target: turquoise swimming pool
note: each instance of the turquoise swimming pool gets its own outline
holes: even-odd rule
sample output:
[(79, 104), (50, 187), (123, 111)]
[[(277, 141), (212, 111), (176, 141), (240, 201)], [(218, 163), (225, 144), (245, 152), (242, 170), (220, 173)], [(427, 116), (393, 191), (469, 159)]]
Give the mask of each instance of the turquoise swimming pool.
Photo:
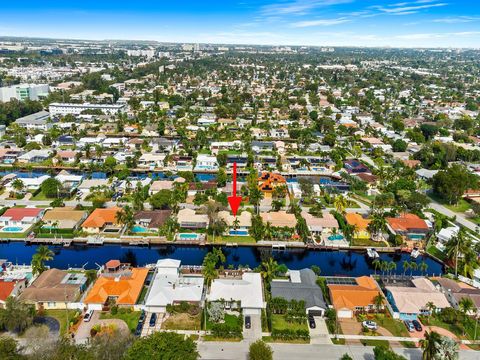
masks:
[(143, 233), (148, 232), (148, 229), (144, 227), (136, 225), (132, 227), (131, 232), (136, 233)]
[(340, 234), (336, 234), (334, 235), (330, 235), (328, 238), (328, 240), (332, 241), (336, 241), (343, 240), (344, 238), (344, 236)]
[(9, 226), (8, 227), (4, 227), (4, 228), (0, 230), (3, 232), (22, 232), (23, 230), (23, 228), (21, 227)]
[(192, 233), (182, 233), (178, 234), (178, 239), (181, 240), (198, 240), (199, 236), (198, 234)]
[(414, 240), (421, 240), (426, 236), (423, 234), (409, 234), (407, 235), (409, 239)]
[(230, 230), (229, 233), (230, 236), (248, 236), (248, 230)]

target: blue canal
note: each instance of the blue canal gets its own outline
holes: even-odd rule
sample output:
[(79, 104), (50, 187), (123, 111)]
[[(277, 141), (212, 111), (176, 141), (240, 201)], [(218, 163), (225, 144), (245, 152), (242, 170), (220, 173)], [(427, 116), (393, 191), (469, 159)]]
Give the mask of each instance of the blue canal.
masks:
[[(296, 249), (290, 249), (286, 251), (277, 251), (269, 248), (253, 247), (222, 247), (227, 259), (227, 263), (235, 266), (242, 265), (247, 265), (252, 268), (257, 267), (263, 259), (273, 256), (280, 264), (284, 264), (291, 269), (300, 269), (316, 265), (320, 267), (323, 275), (328, 276), (355, 276), (368, 275), (374, 273), (374, 268), (364, 253), (348, 251), (335, 251)], [(88, 269), (96, 268), (98, 264), (103, 264), (111, 259), (117, 259), (138, 266), (154, 263), (159, 259), (172, 258), (181, 260), (183, 265), (200, 265), (210, 247), (184, 246), (177, 246), (171, 245), (147, 248), (115, 245), (108, 245), (93, 247), (78, 245), (73, 245), (68, 248), (50, 246), (55, 253), (54, 259), (46, 264), (50, 266), (63, 269), (71, 267), (84, 267)], [(0, 259), (7, 259), (14, 263), (30, 263), (32, 255), (36, 252), (37, 245), (28, 246), (21, 242), (0, 243)], [(379, 255), (382, 260), (397, 263), (397, 269), (391, 273), (403, 274), (403, 260), (414, 261), (419, 264), (423, 261), (429, 266), (425, 274), (434, 275), (439, 275), (443, 273), (443, 265), (429, 257), (419, 257), (415, 260), (411, 259), (409, 254), (401, 253), (383, 253)], [(413, 275), (422, 275), (421, 270), (413, 271)]]

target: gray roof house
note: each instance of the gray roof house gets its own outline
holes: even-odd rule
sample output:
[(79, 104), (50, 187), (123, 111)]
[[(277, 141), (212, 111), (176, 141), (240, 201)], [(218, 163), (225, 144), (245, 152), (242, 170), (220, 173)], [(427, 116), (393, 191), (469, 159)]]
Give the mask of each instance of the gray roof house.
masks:
[(315, 316), (323, 316), (328, 307), (323, 296), (321, 289), (316, 283), (317, 277), (311, 269), (304, 269), (300, 270), (289, 270), (289, 280), (273, 280), (271, 283), (271, 290), (272, 298), (279, 297), (283, 298), (289, 301), (294, 300), (300, 301), (301, 300), (305, 301), (306, 310), (307, 314)]
[(32, 114), (16, 119), (15, 123), (30, 130), (47, 130), (51, 128), (52, 123), (49, 119), (50, 114), (46, 111), (41, 111), (36, 113)]

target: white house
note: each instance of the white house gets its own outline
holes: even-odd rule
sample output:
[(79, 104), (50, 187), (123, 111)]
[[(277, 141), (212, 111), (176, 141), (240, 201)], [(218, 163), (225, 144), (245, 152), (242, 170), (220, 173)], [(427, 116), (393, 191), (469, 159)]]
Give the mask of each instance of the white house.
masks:
[(262, 309), (266, 308), (266, 303), (263, 296), (262, 278), (260, 273), (246, 272), (242, 274), (242, 279), (225, 278), (219, 279), (215, 279), (212, 283), (210, 293), (207, 297), (208, 301), (212, 302), (219, 301), (225, 301), (225, 306), (228, 308), (236, 307), (237, 302), (239, 302), (244, 314), (247, 315), (251, 314), (252, 315), (261, 314)]
[(199, 275), (182, 275), (180, 271), (181, 260), (167, 259), (162, 259), (157, 261), (155, 268), (155, 274), (149, 291), (146, 298), (145, 305), (146, 310), (152, 312), (165, 312), (167, 305), (172, 305), (184, 302), (192, 304), (199, 304), (203, 301), (204, 278)]
[(197, 156), (195, 170), (218, 170), (219, 166), (218, 165), (217, 158), (214, 156), (212, 156), (204, 154), (200, 154)]

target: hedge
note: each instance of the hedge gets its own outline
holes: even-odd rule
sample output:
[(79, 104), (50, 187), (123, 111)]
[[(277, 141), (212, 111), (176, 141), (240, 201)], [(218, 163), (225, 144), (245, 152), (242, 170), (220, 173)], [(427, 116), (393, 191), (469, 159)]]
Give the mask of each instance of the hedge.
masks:
[(307, 330), (300, 329), (296, 330), (286, 329), (272, 329), (271, 336), (273, 339), (286, 340), (297, 340), (295, 339), (309, 340), (310, 338), (309, 331)]

